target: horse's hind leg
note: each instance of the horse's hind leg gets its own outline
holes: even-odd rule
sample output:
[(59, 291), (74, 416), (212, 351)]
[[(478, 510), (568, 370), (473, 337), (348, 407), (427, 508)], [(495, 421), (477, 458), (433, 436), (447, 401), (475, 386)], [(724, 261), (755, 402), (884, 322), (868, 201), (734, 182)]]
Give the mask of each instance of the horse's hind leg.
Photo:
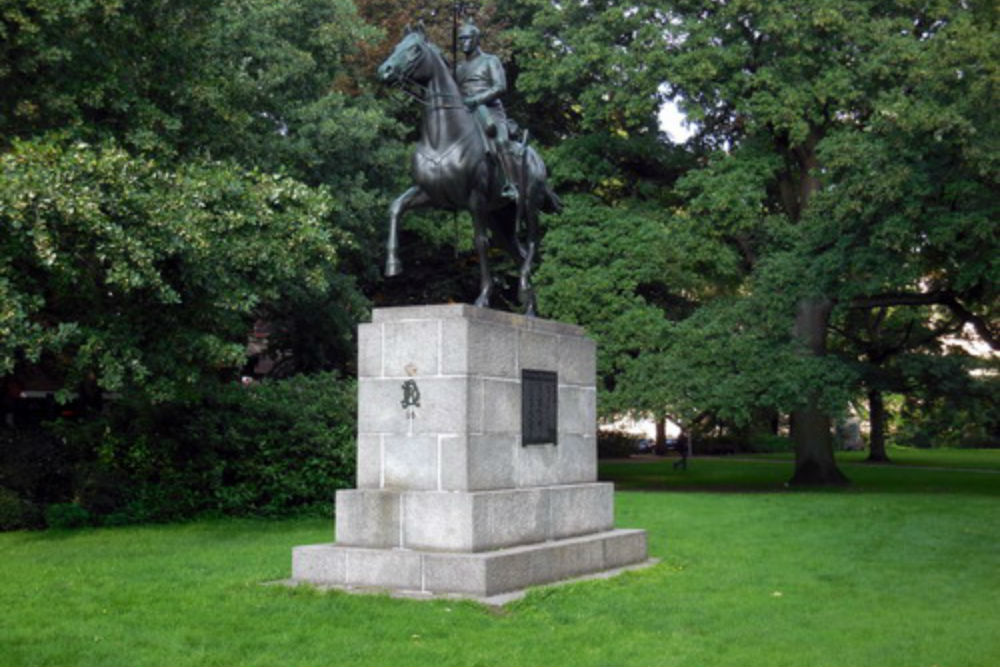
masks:
[(526, 316), (536, 316), (536, 297), (531, 278), (535, 256), (538, 249), (538, 212), (534, 190), (534, 188), (523, 188), (525, 198), (520, 211), (526, 236), (523, 246), (522, 260), (519, 279), (519, 300), (523, 307)]
[(478, 307), (488, 307), (493, 287), (493, 279), (488, 263), (490, 215), (486, 208), (485, 203), (480, 196), (474, 194), (471, 200), (470, 211), (472, 215), (474, 227), (474, 240), (479, 259), (481, 279), (480, 286), (480, 293), (474, 305)]
[(524, 308), (524, 314), (530, 316), (536, 316), (536, 300), (534, 288), (531, 279), (532, 264), (537, 245), (534, 240), (529, 240), (527, 246), (527, 251), (521, 268), (519, 282), (519, 301)]
[(531, 267), (535, 253), (535, 245), (522, 243), (516, 232), (516, 212), (512, 206), (490, 213), (489, 224), (494, 244), (501, 244), (519, 268), (519, 277), (518, 300), (525, 308), (525, 313), (529, 315), (535, 315), (535, 306), (534, 291), (530, 281), (530, 275)]
[(489, 222), (492, 238), (494, 243), (502, 246), (516, 263), (520, 264), (526, 254), (526, 249), (517, 237), (516, 232), (516, 215), (512, 207), (491, 212)]
[(533, 238), (529, 238), (525, 246), (526, 251), (523, 259), (520, 271), (518, 297), (520, 302), (524, 308), (524, 314), (530, 316), (536, 316), (536, 300), (534, 288), (531, 280), (532, 266), (537, 247), (537, 241)]
[(398, 257), (398, 233), (399, 221), (404, 213), (408, 210), (425, 206), (431, 202), (429, 197), (419, 186), (412, 186), (390, 204), (389, 234), (387, 244), (387, 254), (385, 270), (385, 276), (390, 277), (398, 275), (402, 272), (402, 265)]
[(510, 256), (519, 267), (518, 300), (523, 307), (526, 315), (535, 316), (536, 304), (534, 289), (530, 279), (537, 248), (537, 211), (533, 223), (530, 218), (526, 226), (528, 231), (527, 237), (524, 242), (518, 237), (516, 226), (516, 212), (512, 207), (491, 213), (490, 222), (494, 242), (502, 243)]

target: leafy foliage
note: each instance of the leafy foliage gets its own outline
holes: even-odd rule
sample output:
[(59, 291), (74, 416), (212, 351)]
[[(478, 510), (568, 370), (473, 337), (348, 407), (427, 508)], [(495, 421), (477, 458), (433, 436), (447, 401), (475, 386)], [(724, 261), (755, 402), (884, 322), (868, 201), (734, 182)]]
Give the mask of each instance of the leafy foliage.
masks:
[(58, 365), (66, 374), (67, 391), (88, 379), (105, 391), (141, 392), (156, 402), (189, 394), (209, 378), (240, 363), (252, 314), (263, 301), (278, 299), (280, 285), (295, 280), (318, 291), (326, 287), (325, 265), (336, 261), (336, 247), (346, 239), (323, 225), (332, 200), (326, 195), (281, 176), (244, 173), (224, 163), (190, 163), (175, 171), (161, 170), (154, 161), (132, 157), (113, 145), (94, 147), (78, 142), (18, 141), (0, 159), (0, 221), (6, 233), (0, 239), (0, 281), (4, 296), (0, 318), (4, 334), (0, 340), (0, 370), (10, 372), (18, 361)]
[(0, 531), (18, 530), (35, 527), (40, 523), (31, 520), (29, 503), (22, 499), (16, 491), (0, 486)]
[(51, 527), (69, 527), (97, 522), (109, 524), (173, 520), (204, 513), (268, 516), (331, 511), (334, 490), (353, 485), (355, 470), (355, 384), (328, 372), (245, 386), (230, 382), (196, 402), (152, 405), (145, 401), (124, 399), (107, 405), (101, 416), (80, 422), (64, 420), (48, 427), (57, 437), (40, 430), (31, 437), (10, 438), (4, 444), (0, 458), (0, 500), (5, 528), (38, 527), (41, 517), (32, 517), (32, 508), (45, 507), (45, 523)]
[(599, 458), (626, 458), (639, 451), (640, 443), (643, 437), (628, 432), (602, 429), (597, 432), (597, 454)]
[(89, 511), (77, 504), (73, 503), (57, 503), (46, 508), (45, 515), (45, 523), (47, 527), (59, 530), (65, 530), (85, 527), (91, 523), (92, 517)]
[[(379, 280), (372, 261), (377, 224), (387, 203), (384, 184), (398, 180), (403, 164), (398, 127), (364, 85), (355, 60), (361, 42), (377, 39), (379, 31), (363, 22), (350, 0), (224, 0), (155, 0), (139, 3), (120, 0), (62, 0), (40, 3), (23, 0), (0, 1), (0, 130), (2, 151), (16, 138), (35, 139), (55, 130), (64, 138), (104, 147), (108, 141), (130, 155), (153, 160), (164, 173), (222, 160), (233, 173), (244, 170), (287, 175), (311, 187), (327, 188), (336, 195), (328, 199), (321, 220), (335, 238), (340, 262), (328, 264), (327, 289), (307, 297), (299, 291), (295, 299), (317, 314), (319, 303), (344, 303), (344, 311), (315, 324), (331, 334), (325, 347), (311, 352), (309, 362), (337, 366), (350, 352), (351, 327), (343, 324), (368, 308), (361, 292), (373, 293)], [(281, 338), (283, 356), (315, 344), (304, 335)], [(263, 303), (260, 314), (274, 320), (286, 318), (285, 299)], [(305, 323), (291, 319), (283, 328), (288, 332), (303, 332)], [(294, 292), (302, 279), (298, 276), (279, 291)]]
[(151, 0), (140, 4), (118, 0), (60, 0), (43, 3), (3, 0), (4, 67), (0, 72), (0, 121), (7, 137), (34, 135), (52, 129), (70, 129), (76, 137), (91, 141), (113, 135), (126, 149), (175, 156), (206, 154), (216, 158), (231, 158), (270, 170), (289, 167), (301, 178), (311, 171), (314, 184), (336, 172), (347, 175), (341, 165), (348, 156), (364, 167), (358, 145), (370, 145), (386, 123), (378, 110), (343, 93), (333, 84), (351, 73), (347, 63), (359, 40), (372, 38), (376, 32), (359, 20), (352, 2), (345, 0), (223, 0)]
[[(533, 100), (554, 100), (571, 146), (657, 139), (650, 129), (657, 99), (671, 95), (701, 128), (689, 145), (694, 159), (655, 223), (663, 236), (655, 244), (627, 220), (634, 247), (618, 240), (620, 216), (606, 218), (566, 244), (557, 226), (547, 237), (547, 291), (559, 294), (558, 312), (590, 326), (614, 362), (602, 361), (601, 373), (614, 378), (614, 400), (605, 393), (603, 407), (692, 416), (709, 413), (731, 424), (748, 423), (761, 408), (797, 411), (799, 458), (816, 466), (818, 480), (837, 478), (826, 424), (902, 352), (942, 355), (941, 336), (965, 334), (964, 323), (996, 347), (996, 229), (996, 118), (982, 110), (996, 106), (991, 86), (1000, 50), (993, 12), (984, 5), (855, 2), (839, 3), (682, 2), (625, 8), (606, 2), (543, 6), (517, 42), (531, 53), (520, 82)], [(566, 151), (556, 173), (605, 196), (608, 183), (636, 183), (644, 172), (633, 165)], [(663, 253), (674, 270), (660, 283), (652, 300), (648, 286), (626, 278), (658, 262), (651, 256)], [(577, 253), (596, 252), (604, 242), (609, 254), (587, 271), (558, 266)], [(635, 210), (634, 200), (655, 199), (642, 189), (625, 187), (615, 201), (616, 211)], [(644, 313), (642, 325), (628, 329), (612, 325), (620, 312)], [(947, 365), (953, 379), (966, 377), (968, 365)], [(585, 285), (602, 285), (575, 293), (571, 285), (583, 275)], [(866, 332), (857, 327), (881, 317), (884, 325)], [(905, 384), (932, 390), (915, 374)], [(592, 312), (603, 308), (610, 314), (606, 325)], [(682, 314), (674, 307), (679, 296), (690, 304)], [(687, 250), (679, 260), (672, 244)]]
[(188, 440), (207, 444), (213, 456), (211, 509), (228, 514), (276, 515), (306, 509), (318, 510), (325, 514), (331, 512), (334, 490), (354, 486), (356, 449), (355, 442), (356, 384), (328, 372), (314, 375), (300, 375), (281, 381), (269, 381), (245, 388), (230, 385), (201, 408), (184, 432)]

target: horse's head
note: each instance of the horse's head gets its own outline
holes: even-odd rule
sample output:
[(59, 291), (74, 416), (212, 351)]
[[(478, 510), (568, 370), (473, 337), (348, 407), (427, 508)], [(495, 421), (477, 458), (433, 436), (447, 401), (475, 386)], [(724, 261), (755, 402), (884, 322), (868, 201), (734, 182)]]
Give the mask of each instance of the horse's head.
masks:
[(416, 82), (422, 84), (426, 83), (433, 75), (432, 62), (432, 56), (437, 53), (436, 48), (428, 41), (423, 26), (418, 26), (415, 30), (408, 27), (403, 38), (396, 46), (392, 53), (377, 69), (377, 78), (384, 83)]

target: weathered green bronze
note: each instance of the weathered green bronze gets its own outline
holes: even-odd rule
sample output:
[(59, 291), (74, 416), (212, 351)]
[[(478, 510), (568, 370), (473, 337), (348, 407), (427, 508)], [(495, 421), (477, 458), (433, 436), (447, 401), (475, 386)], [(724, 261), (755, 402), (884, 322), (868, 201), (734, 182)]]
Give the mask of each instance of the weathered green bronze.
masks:
[(474, 238), (480, 265), (480, 291), (474, 305), (487, 308), (494, 285), (487, 257), (491, 238), (502, 245), (520, 265), (518, 296), (526, 314), (535, 315), (535, 296), (530, 277), (538, 248), (538, 212), (557, 212), (562, 208), (558, 198), (548, 185), (546, 168), (539, 155), (522, 140), (519, 144), (511, 141), (509, 126), (500, 98), (506, 90), (506, 77), (498, 58), (480, 49), (478, 29), (466, 24), (458, 37), (467, 60), (458, 68), (457, 83), (439, 49), (429, 42), (422, 28), (407, 31), (390, 56), (376, 70), (380, 81), (414, 88), (424, 108), (421, 132), (411, 163), (413, 185), (391, 203), (385, 275), (394, 277), (403, 271), (398, 256), (398, 225), (407, 210), (423, 207), (470, 211), (474, 226)]
[(458, 42), (467, 59), (458, 66), (456, 77), (465, 104), (476, 116), (486, 136), (487, 151), (498, 158), (505, 181), (502, 196), (517, 202), (517, 191), (513, 181), (514, 167), (512, 163), (514, 156), (510, 144), (508, 120), (500, 97), (507, 91), (506, 75), (500, 59), (494, 55), (483, 52), (480, 47), (480, 31), (474, 24), (465, 23), (458, 34)]

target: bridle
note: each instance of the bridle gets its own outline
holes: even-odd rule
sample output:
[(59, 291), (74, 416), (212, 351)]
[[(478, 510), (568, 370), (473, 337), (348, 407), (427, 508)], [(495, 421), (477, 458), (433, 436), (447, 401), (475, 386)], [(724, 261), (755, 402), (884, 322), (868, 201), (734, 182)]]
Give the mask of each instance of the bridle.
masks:
[[(463, 109), (467, 108), (462, 101), (462, 96), (449, 93), (431, 92), (430, 87), (415, 80), (401, 70), (398, 76), (394, 79), (397, 89), (422, 105), (432, 110)], [(449, 100), (447, 99), (458, 100), (459, 104), (450, 104), (446, 102), (439, 103), (435, 100)], [(419, 93), (412, 90), (406, 86), (416, 87)], [(428, 49), (425, 42), (421, 48)]]
[[(461, 100), (462, 96), (449, 93), (437, 93), (431, 92), (429, 87), (407, 77), (401, 77), (398, 81), (397, 90), (424, 106), (432, 110), (463, 109), (468, 108), (463, 104), (436, 103), (435, 100), (457, 99)], [(409, 89), (405, 86), (412, 86), (419, 89), (419, 93)]]

